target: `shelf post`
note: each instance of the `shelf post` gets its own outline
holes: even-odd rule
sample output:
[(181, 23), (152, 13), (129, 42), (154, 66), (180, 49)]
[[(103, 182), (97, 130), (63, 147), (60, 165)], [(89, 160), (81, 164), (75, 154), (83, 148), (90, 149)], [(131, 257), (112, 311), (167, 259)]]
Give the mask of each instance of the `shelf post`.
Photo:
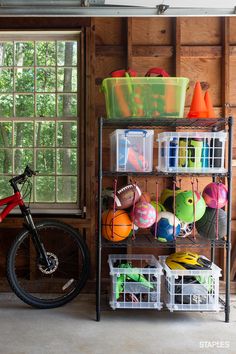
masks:
[(102, 134), (103, 122), (103, 118), (100, 118), (99, 122), (98, 139), (98, 216), (97, 214), (98, 219), (97, 223), (98, 227), (97, 232), (97, 264), (96, 285), (96, 321), (100, 321), (101, 303), (101, 232), (102, 204), (102, 176), (103, 178), (102, 171)]
[(228, 174), (227, 178), (228, 186), (228, 198), (227, 221), (227, 228), (226, 251), (226, 274), (225, 305), (225, 322), (229, 323), (230, 307), (230, 274), (231, 252), (231, 216), (232, 208), (231, 204), (232, 200), (232, 158), (233, 136), (233, 117), (229, 117), (228, 122)]

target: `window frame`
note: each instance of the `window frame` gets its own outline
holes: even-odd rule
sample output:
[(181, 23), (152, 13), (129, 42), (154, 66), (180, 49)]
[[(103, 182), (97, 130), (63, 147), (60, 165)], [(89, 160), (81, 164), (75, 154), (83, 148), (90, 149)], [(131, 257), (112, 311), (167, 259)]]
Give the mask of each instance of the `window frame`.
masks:
[[(84, 151), (85, 109), (84, 101), (86, 97), (84, 93), (85, 79), (84, 34), (84, 30), (80, 28), (76, 30), (57, 30), (53, 29), (41, 30), (21, 30), (20, 32), (14, 31), (0, 31), (0, 41), (50, 41), (76, 40), (77, 42), (77, 114), (74, 120), (77, 122), (77, 175), (77, 203), (71, 203), (50, 202), (46, 203), (31, 203), (31, 207), (32, 213), (39, 214), (45, 214), (74, 215), (83, 216), (85, 211), (84, 202), (85, 198), (83, 185), (85, 180), (83, 171), (84, 169)], [(13, 116), (13, 117), (6, 118), (0, 117), (0, 122), (19, 122), (23, 121), (36, 122), (40, 121), (38, 116), (19, 118)], [(65, 122), (65, 118), (56, 116), (52, 117), (44, 117), (43, 122), (49, 121), (54, 122), (61, 121)], [(21, 211), (15, 209), (12, 214), (17, 214)], [(36, 89), (32, 93), (36, 98)], [(34, 153), (37, 148), (34, 145), (33, 149)], [(32, 67), (37, 68), (36, 62)], [(18, 67), (12, 66), (14, 70)], [(10, 178), (11, 174), (5, 176)], [(13, 90), (13, 94), (18, 94)], [(72, 121), (70, 117), (67, 121)], [(53, 176), (57, 175), (56, 173), (51, 175)]]

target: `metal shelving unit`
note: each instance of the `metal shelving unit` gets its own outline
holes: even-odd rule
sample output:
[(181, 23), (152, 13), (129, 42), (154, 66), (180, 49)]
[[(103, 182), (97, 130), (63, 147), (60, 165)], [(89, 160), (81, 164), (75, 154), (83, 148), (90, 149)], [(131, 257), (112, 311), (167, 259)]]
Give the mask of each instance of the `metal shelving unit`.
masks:
[[(210, 247), (212, 261), (215, 257), (215, 248), (226, 248), (226, 256), (225, 303), (220, 299), (223, 305), (225, 314), (225, 322), (229, 322), (230, 308), (230, 263), (231, 241), (231, 205), (232, 183), (232, 147), (233, 131), (232, 133), (233, 117), (228, 118), (210, 119), (177, 119), (169, 118), (149, 119), (145, 118), (141, 119), (137, 118), (123, 119), (109, 119), (100, 118), (99, 123), (99, 130), (98, 145), (99, 143), (98, 156), (98, 219), (97, 242), (97, 271), (96, 294), (96, 320), (100, 322), (101, 308), (101, 268), (102, 248), (126, 248), (130, 246), (135, 247), (166, 248), (203, 248)], [(157, 177), (175, 177), (178, 176), (211, 176), (213, 180), (217, 177), (227, 178), (228, 190), (227, 227), (227, 232), (226, 239), (222, 240), (211, 240), (203, 239), (198, 236), (195, 238), (191, 236), (184, 239), (176, 239), (175, 241), (163, 243), (156, 240), (149, 234), (140, 235), (134, 239), (130, 238), (118, 243), (112, 243), (102, 239), (101, 231), (102, 225), (101, 221), (102, 213), (102, 191), (103, 177), (110, 177), (117, 178), (122, 176)], [(227, 169), (227, 173), (216, 173), (212, 174), (208, 173), (163, 173), (156, 171), (146, 173), (112, 172), (103, 170), (103, 163), (102, 159), (103, 153), (103, 132), (104, 128), (130, 128), (132, 127), (165, 127), (170, 131), (177, 128), (186, 129), (201, 129), (213, 131), (218, 131), (227, 129), (228, 134)]]

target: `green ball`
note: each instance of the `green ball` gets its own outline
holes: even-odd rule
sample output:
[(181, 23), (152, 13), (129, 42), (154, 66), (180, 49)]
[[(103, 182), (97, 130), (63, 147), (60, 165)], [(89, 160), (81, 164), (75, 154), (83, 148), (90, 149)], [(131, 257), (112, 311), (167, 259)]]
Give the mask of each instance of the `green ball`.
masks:
[(194, 196), (192, 191), (186, 191), (179, 193), (176, 197), (176, 210), (175, 214), (181, 221), (190, 223), (194, 221), (194, 201), (195, 203), (195, 221), (196, 221), (200, 220), (204, 214), (206, 209), (206, 205), (204, 200), (200, 193), (196, 191), (194, 192)]
[[(169, 189), (167, 188), (163, 190), (160, 196), (160, 203), (164, 206), (166, 210), (172, 212), (173, 214), (173, 207), (174, 191), (173, 189)], [(180, 190), (182, 189), (176, 188), (175, 192), (175, 196), (176, 196), (183, 191)]]
[[(167, 211), (166, 210), (166, 209), (162, 204), (158, 202), (158, 205), (157, 209), (158, 213), (161, 212)], [(155, 201), (151, 201), (151, 205), (156, 209), (156, 202)]]

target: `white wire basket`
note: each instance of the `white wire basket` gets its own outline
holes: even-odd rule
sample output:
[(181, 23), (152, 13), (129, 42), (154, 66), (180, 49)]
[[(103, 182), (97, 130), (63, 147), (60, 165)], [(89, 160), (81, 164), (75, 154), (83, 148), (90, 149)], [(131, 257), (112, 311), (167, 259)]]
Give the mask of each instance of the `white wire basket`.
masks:
[(165, 304), (170, 311), (213, 311), (217, 312), (220, 310), (219, 295), (219, 279), (221, 276), (221, 269), (216, 265), (213, 262), (210, 270), (172, 270), (167, 266), (166, 261), (167, 256), (158, 256), (164, 272), (164, 300)]
[(158, 138), (157, 140), (159, 145), (158, 156), (158, 165), (157, 169), (162, 172), (185, 173), (226, 173), (225, 162), (225, 149), (227, 133), (223, 131), (219, 132), (166, 132), (158, 134)]
[(114, 310), (118, 308), (135, 309), (155, 309), (159, 310), (162, 308), (162, 304), (160, 300), (161, 292), (161, 282), (162, 268), (160, 264), (153, 255), (147, 255), (143, 254), (139, 255), (120, 255), (114, 254), (108, 256), (108, 261), (110, 269), (111, 282), (110, 301), (110, 305)]

